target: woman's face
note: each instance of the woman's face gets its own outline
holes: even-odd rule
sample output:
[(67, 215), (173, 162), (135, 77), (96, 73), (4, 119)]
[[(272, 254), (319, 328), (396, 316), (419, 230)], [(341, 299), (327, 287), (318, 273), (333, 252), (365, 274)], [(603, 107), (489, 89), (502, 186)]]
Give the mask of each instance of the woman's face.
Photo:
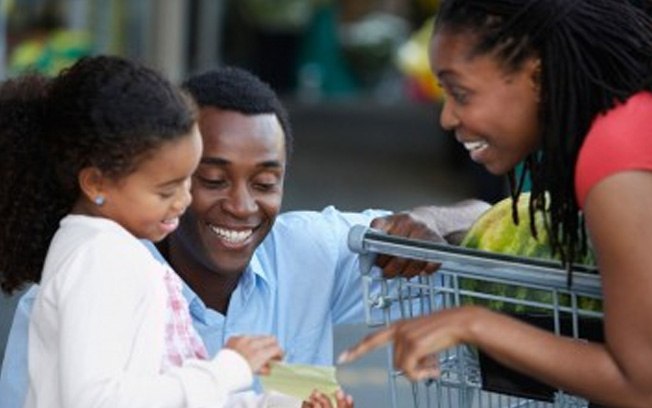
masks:
[(464, 145), (473, 160), (483, 165), (492, 173), (497, 175), (506, 173), (531, 153), (536, 150), (539, 144), (538, 107), (539, 96), (538, 59), (527, 59), (519, 70), (509, 71), (500, 65), (500, 61), (491, 53), (479, 55), (472, 54), (472, 48), (475, 43), (475, 38), (472, 34), (454, 32), (444, 29), (435, 33), (430, 45), (430, 59), (431, 67), (445, 91), (446, 97), (440, 120), (441, 124), (445, 129), (454, 131), (456, 139)]

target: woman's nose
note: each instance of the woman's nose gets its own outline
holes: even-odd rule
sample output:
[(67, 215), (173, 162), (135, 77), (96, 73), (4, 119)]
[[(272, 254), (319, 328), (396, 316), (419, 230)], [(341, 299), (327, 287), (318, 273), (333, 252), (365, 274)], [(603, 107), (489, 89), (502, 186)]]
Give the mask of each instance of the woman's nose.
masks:
[(455, 112), (452, 104), (448, 101), (444, 101), (442, 109), (440, 115), (440, 125), (446, 130), (454, 130), (459, 124), (459, 119)]

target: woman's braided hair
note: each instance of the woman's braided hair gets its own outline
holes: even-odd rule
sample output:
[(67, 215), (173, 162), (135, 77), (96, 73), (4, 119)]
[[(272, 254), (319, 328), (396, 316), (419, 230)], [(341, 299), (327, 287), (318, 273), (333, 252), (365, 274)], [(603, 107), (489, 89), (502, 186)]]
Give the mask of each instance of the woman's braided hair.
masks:
[(567, 268), (586, 251), (586, 238), (582, 216), (575, 196), (574, 175), (575, 163), (581, 146), (594, 118), (640, 91), (651, 89), (652, 59), (652, 22), (642, 9), (624, 0), (443, 0), (435, 24), (435, 29), (468, 34), (477, 41), (473, 53), (497, 55), (505, 70), (517, 70), (528, 58), (539, 57), (541, 61), (541, 91), (540, 116), (541, 150), (526, 158), (522, 176), (517, 181), (512, 172), (510, 177), (513, 197), (517, 198), (526, 176), (530, 176), (532, 187), (529, 217), (533, 218), (535, 210), (547, 208), (551, 215), (550, 232), (553, 248), (561, 255), (562, 261)]

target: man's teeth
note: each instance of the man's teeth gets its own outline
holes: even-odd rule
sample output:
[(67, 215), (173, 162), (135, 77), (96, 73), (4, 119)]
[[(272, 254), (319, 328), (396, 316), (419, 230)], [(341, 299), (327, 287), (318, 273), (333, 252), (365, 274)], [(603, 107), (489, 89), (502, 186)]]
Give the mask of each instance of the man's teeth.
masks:
[(242, 231), (235, 231), (213, 226), (211, 226), (212, 231), (216, 234), (221, 238), (229, 242), (234, 243), (239, 243), (244, 241), (251, 236), (253, 232), (251, 229)]
[(488, 146), (487, 142), (481, 141), (476, 141), (472, 142), (467, 142), (463, 143), (464, 147), (469, 151), (474, 151), (484, 147)]

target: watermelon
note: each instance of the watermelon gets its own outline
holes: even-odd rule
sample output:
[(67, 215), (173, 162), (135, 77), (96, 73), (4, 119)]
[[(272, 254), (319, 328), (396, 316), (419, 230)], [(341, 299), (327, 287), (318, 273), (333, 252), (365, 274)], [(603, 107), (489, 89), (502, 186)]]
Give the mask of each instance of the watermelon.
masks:
[[(545, 225), (547, 215), (541, 210), (536, 211), (534, 219), (537, 233), (536, 239), (531, 233), (529, 211), (530, 193), (523, 193), (519, 196), (517, 208), (519, 224), (514, 223), (512, 213), (512, 198), (507, 198), (497, 203), (480, 216), (472, 226), (461, 243), (462, 247), (511, 255), (519, 257), (524, 257), (559, 260), (558, 254), (554, 254), (551, 246), (547, 229)], [(543, 303), (552, 304), (552, 292), (545, 290), (541, 290), (514, 285), (481, 281), (469, 278), (460, 278), (460, 285), (462, 289), (520, 300), (529, 300)], [(480, 304), (495, 310), (507, 312), (541, 312), (547, 310), (500, 300), (489, 300), (465, 296), (462, 299), (465, 304)], [(579, 309), (598, 311), (602, 309), (601, 300), (587, 297), (578, 297), (578, 305)], [(595, 258), (593, 252), (589, 250), (582, 263), (589, 266), (595, 266)], [(566, 295), (560, 295), (560, 303), (565, 306), (570, 306), (570, 297)]]

